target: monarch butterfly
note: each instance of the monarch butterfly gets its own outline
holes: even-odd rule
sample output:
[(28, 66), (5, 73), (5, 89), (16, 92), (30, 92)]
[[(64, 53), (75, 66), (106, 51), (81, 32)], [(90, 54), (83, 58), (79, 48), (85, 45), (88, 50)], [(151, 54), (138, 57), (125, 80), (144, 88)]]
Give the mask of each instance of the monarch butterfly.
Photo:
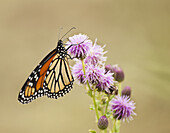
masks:
[(70, 45), (67, 49), (62, 45), (64, 45), (62, 39), (68, 32), (76, 28), (72, 27), (58, 42), (57, 47), (48, 54), (39, 64), (33, 71), (28, 78), (24, 84), (18, 96), (18, 101), (22, 103), (23, 104), (27, 104), (33, 100), (43, 96), (45, 95), (49, 98), (53, 98), (56, 99), (62, 96), (63, 96), (71, 90), (72, 88), (73, 83), (74, 79), (71, 73), (68, 61), (68, 57), (72, 59), (70, 55), (68, 53), (67, 55), (67, 50), (72, 46), (78, 44), (74, 44)]

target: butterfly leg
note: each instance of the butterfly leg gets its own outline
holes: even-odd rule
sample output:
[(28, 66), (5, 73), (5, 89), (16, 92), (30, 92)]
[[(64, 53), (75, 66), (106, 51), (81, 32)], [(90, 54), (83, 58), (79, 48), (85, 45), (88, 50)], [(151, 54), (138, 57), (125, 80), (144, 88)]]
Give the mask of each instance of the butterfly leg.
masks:
[(75, 45), (80, 45), (78, 44), (72, 44), (68, 47), (67, 47), (66, 51), (71, 47)]
[(71, 47), (75, 45), (78, 45), (84, 43), (84, 41), (85, 41), (89, 38), (86, 38), (86, 39), (78, 44), (71, 44), (66, 50), (66, 51)]
[(68, 57), (68, 59), (72, 59), (71, 60), (77, 57), (72, 57), (68, 54), (66, 54)]

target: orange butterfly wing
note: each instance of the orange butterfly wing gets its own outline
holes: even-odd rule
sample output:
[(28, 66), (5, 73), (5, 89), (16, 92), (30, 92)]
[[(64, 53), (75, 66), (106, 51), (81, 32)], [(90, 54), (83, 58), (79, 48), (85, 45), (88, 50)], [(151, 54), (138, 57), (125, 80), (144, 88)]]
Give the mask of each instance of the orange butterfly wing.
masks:
[(18, 98), (19, 102), (23, 103), (21, 104), (26, 104), (39, 97), (44, 96), (44, 90), (43, 88), (44, 78), (46, 74), (48, 68), (51, 62), (55, 56), (57, 52), (56, 53), (56, 49), (55, 49), (49, 53), (40, 63), (33, 71), (28, 78), (22, 88), (20, 92), (19, 93)]
[(19, 94), (18, 99), (22, 104), (26, 104), (39, 97), (46, 95), (50, 98), (54, 98), (56, 99), (59, 97), (63, 96), (71, 90), (72, 88), (73, 83), (74, 79), (71, 73), (67, 58), (67, 52), (63, 46), (61, 45), (55, 49), (48, 54), (33, 71), (28, 78), (22, 88)]

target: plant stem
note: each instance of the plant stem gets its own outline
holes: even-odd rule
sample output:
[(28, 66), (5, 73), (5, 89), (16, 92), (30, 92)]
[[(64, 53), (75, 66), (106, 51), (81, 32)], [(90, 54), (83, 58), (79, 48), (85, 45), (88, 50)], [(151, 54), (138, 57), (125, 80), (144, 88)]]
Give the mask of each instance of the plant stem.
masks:
[(122, 91), (121, 87), (121, 83), (118, 83), (118, 92), (121, 97), (121, 91)]
[(119, 119), (117, 122), (116, 129), (117, 133), (121, 132), (120, 131), (120, 127), (121, 121)]
[[(95, 94), (96, 90), (95, 88), (93, 91), (94, 92), (92, 98), (93, 98), (93, 102), (96, 114), (97, 120), (98, 121), (99, 120), (99, 116), (97, 106), (95, 98)], [(91, 88), (90, 90), (92, 91)]]
[[(82, 66), (84, 74), (85, 76), (85, 65), (84, 60), (80, 60), (82, 61)], [(90, 90), (90, 86), (88, 80), (87, 81), (87, 85)]]
[(85, 65), (84, 60), (80, 60), (82, 61), (82, 66), (84, 74), (85, 76)]
[(115, 133), (116, 123), (116, 118), (115, 120), (114, 118), (113, 123), (112, 133)]
[(107, 133), (107, 129), (106, 130), (105, 128), (104, 133)]
[(100, 103), (101, 106), (100, 105), (100, 110), (99, 110), (102, 116), (104, 115), (103, 108), (102, 109), (103, 104), (101, 104), (102, 102), (101, 99), (102, 99), (101, 94), (100, 92), (96, 94), (98, 94), (97, 97), (98, 95), (97, 99), (101, 102)]
[[(119, 133), (120, 131), (120, 120), (118, 120), (114, 119), (113, 122), (113, 126), (112, 133)], [(118, 91), (120, 97), (121, 95), (121, 89), (122, 91), (121, 87), (121, 83), (119, 83), (118, 86)]]
[[(116, 128), (117, 133), (121, 132), (120, 131), (120, 127), (121, 121), (119, 121), (121, 120), (117, 121)], [(118, 90), (119, 88), (119, 94), (121, 97), (121, 90), (122, 92), (121, 84), (120, 82), (118, 88), (119, 86)]]
[[(92, 91), (89, 83), (87, 79), (87, 85), (89, 89), (90, 94), (92, 97), (95, 110), (97, 119), (97, 123), (99, 119), (99, 116), (96, 102), (95, 97), (95, 92), (96, 90), (94, 86), (93, 89), (94, 94), (92, 94)], [(84, 74), (85, 76), (85, 65), (84, 60), (80, 60), (82, 61), (82, 65)]]
[(108, 99), (106, 104), (105, 115), (107, 112), (108, 107), (110, 100), (110, 95), (108, 95)]

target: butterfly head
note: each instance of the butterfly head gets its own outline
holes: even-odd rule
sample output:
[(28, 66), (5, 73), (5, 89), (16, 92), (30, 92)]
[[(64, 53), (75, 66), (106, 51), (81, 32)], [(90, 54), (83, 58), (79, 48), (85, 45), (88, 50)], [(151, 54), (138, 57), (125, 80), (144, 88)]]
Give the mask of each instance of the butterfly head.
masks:
[(60, 53), (62, 54), (65, 53), (66, 51), (63, 45), (63, 41), (61, 40), (59, 40), (56, 48), (59, 54)]
[(63, 46), (63, 41), (61, 40), (59, 40), (57, 46)]
[(59, 40), (57, 44), (57, 45), (56, 49), (60, 49), (63, 48), (63, 41), (61, 40)]

